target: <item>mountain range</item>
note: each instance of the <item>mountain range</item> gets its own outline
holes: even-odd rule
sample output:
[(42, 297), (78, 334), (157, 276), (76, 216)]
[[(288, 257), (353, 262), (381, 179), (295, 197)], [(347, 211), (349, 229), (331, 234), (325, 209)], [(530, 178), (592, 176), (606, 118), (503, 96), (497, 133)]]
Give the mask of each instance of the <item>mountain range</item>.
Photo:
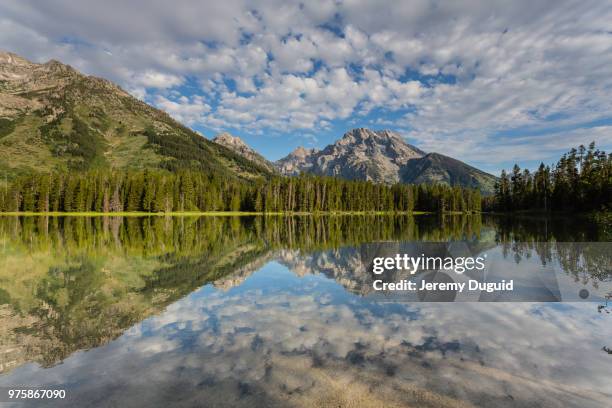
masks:
[(289, 176), (305, 173), (390, 184), (399, 183), (439, 183), (477, 188), (486, 193), (492, 192), (496, 178), (458, 160), (436, 153), (427, 153), (405, 142), (402, 136), (389, 130), (374, 131), (362, 128), (351, 130), (337, 141), (320, 150), (300, 147), (276, 162), (270, 162), (240, 139), (227, 133), (219, 134), (211, 141), (179, 123), (163, 112), (133, 97), (118, 86), (107, 80), (82, 74), (71, 67), (54, 60), (41, 64), (33, 63), (13, 53), (0, 52), (0, 172), (14, 174), (29, 171), (85, 170), (95, 168), (131, 169), (164, 168), (173, 171), (182, 168), (199, 169), (213, 174), (248, 179), (278, 174)]

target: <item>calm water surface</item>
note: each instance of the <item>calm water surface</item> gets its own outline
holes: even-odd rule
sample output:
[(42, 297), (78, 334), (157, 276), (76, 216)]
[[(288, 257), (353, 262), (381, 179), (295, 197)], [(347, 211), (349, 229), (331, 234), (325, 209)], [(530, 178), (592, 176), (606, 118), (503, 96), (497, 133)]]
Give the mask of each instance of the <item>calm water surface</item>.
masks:
[[(557, 406), (594, 407), (612, 406), (612, 315), (606, 298), (612, 291), (611, 246), (602, 228), (580, 220), (527, 218), (347, 216), (343, 217), (180, 217), (170, 218), (0, 217), (0, 387), (26, 386), (66, 388), (69, 399), (45, 404), (65, 406), (236, 406), (473, 407)], [(467, 298), (461, 294), (420, 293), (410, 297), (376, 293), (372, 290), (371, 258), (398, 253), (447, 253), (456, 251), (487, 257), (490, 268), (488, 279), (514, 277), (517, 288), (513, 299), (482, 292)], [(433, 271), (424, 271), (417, 279), (458, 279)]]

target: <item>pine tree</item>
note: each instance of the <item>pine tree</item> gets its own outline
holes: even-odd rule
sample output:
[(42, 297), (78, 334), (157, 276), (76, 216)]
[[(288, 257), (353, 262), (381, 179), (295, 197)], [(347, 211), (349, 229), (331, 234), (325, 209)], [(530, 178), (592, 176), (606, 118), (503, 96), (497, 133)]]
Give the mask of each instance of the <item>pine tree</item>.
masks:
[(50, 207), (49, 202), (51, 187), (51, 176), (45, 173), (40, 179), (37, 207), (36, 210), (40, 212), (48, 212)]

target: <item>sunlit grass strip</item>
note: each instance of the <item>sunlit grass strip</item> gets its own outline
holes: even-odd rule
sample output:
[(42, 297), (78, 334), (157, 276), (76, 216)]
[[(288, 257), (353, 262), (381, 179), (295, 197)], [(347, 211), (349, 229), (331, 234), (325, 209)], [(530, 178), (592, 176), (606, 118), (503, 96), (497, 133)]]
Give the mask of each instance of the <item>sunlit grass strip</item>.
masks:
[[(136, 216), (140, 217), (145, 216), (280, 216), (298, 216), (321, 215), (417, 215), (432, 214), (431, 212), (417, 211), (329, 211), (307, 212), (266, 212), (234, 211), (202, 211), (166, 212), (141, 212), (136, 212), (0, 212), (0, 216), (86, 216), (90, 217), (101, 216), (124, 216), (122, 217)], [(459, 214), (457, 211), (453, 214)]]

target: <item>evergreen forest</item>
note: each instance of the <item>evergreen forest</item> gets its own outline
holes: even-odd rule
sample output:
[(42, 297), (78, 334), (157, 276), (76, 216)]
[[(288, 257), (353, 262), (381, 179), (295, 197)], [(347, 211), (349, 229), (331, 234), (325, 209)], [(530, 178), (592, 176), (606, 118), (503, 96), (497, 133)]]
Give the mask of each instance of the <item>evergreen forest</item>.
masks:
[(6, 184), (0, 193), (0, 212), (151, 212), (155, 213), (225, 211), (262, 212), (403, 212), (420, 211), (443, 212), (479, 212), (481, 204), (481, 196), (479, 190), (441, 185), (418, 185), (398, 184), (390, 186), (363, 181), (349, 181), (336, 178), (305, 175), (297, 177), (286, 177), (274, 176), (251, 181), (221, 177), (194, 170), (182, 170), (171, 172), (164, 170), (116, 171), (95, 170), (86, 172), (31, 174), (19, 177)]
[(495, 195), (483, 198), (483, 210), (508, 212), (519, 211), (555, 211), (572, 212), (607, 211), (612, 208), (612, 155), (595, 147), (594, 141), (587, 147), (582, 145), (564, 154), (552, 168), (541, 163), (536, 171), (532, 173), (527, 169), (522, 169), (515, 164), (510, 175), (504, 170), (495, 186)]

